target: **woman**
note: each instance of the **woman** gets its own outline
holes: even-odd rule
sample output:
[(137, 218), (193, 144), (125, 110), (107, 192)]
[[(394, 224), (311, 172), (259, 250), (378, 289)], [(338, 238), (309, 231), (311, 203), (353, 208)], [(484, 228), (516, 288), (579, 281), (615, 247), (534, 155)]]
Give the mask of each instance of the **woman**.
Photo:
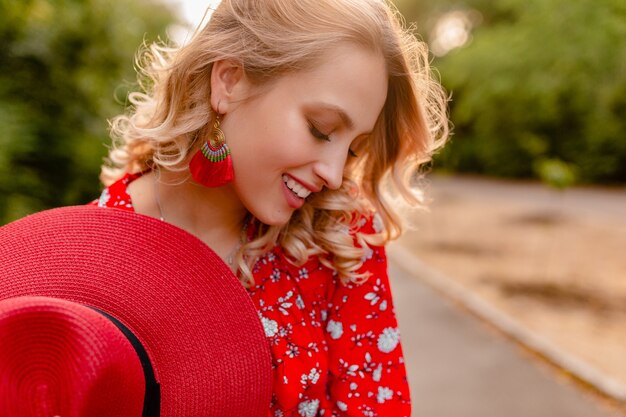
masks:
[(153, 45), (140, 59), (143, 92), (130, 94), (131, 110), (112, 121), (113, 148), (100, 176), (106, 187), (97, 205), (130, 210), (164, 220), (193, 234), (215, 250), (244, 283), (256, 306), (273, 354), (274, 390), (269, 416), (410, 416), (410, 399), (396, 319), (393, 310), (383, 245), (400, 234), (399, 200), (412, 205), (419, 203), (418, 171), (447, 137), (446, 96), (431, 77), (425, 45), (403, 30), (395, 11), (383, 0), (223, 0), (206, 25), (187, 45), (179, 49)]

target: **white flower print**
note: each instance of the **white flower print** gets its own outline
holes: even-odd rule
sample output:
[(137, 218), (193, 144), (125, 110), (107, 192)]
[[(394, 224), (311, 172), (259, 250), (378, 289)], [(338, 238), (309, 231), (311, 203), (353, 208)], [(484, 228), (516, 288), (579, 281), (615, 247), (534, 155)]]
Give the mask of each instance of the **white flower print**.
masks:
[(393, 391), (390, 389), (386, 387), (378, 387), (377, 400), (378, 403), (381, 404), (385, 402), (386, 400), (390, 400), (393, 396)]
[(123, 199), (121, 199), (119, 200), (114, 202), (114, 207), (123, 207), (132, 208), (132, 204), (130, 202)]
[(367, 223), (367, 219), (363, 217), (362, 218), (361, 217), (357, 223), (358, 228), (362, 228)]
[(106, 203), (109, 201), (110, 197), (109, 189), (107, 188), (105, 188), (101, 194), (101, 195), (98, 201), (98, 206), (101, 207), (106, 207)]
[(280, 280), (281, 276), (280, 270), (276, 268), (272, 271), (271, 279), (273, 282), (277, 282)]
[(307, 345), (307, 349), (309, 357), (312, 357), (314, 352), (319, 352), (319, 349), (316, 342), (311, 342)]
[[(355, 345), (360, 347), (364, 345), (364, 341), (371, 345), (371, 341), (372, 341), (377, 338), (371, 330), (366, 333), (356, 333), (351, 337), (351, 341), (353, 341)], [(356, 328), (354, 331), (356, 332)]]
[(371, 259), (374, 253), (374, 251), (369, 247), (365, 247), (364, 250), (364, 254), (361, 259), (362, 262), (366, 262), (367, 260)]
[(293, 325), (290, 323), (289, 322), (286, 326), (282, 327), (279, 328), (278, 333), (279, 336), (284, 338), (290, 336), (293, 332)]
[(387, 308), (387, 301), (382, 299), (380, 295), (386, 291), (385, 285), (382, 283), (380, 278), (377, 278), (373, 286), (372, 287), (372, 291), (365, 294), (364, 298), (369, 301), (371, 306), (373, 306), (380, 302), (379, 307), (379, 311), (385, 311)]
[(274, 263), (276, 261), (276, 257), (273, 252), (270, 252), (268, 253), (259, 259), (259, 263), (265, 264), (265, 265)]
[(379, 364), (377, 368), (373, 371), (372, 376), (373, 381), (378, 382), (380, 381), (382, 374), (382, 364)]
[(337, 401), (336, 404), (338, 409), (345, 412), (348, 408), (347, 404), (341, 401)]
[(377, 414), (372, 408), (367, 405), (363, 405), (359, 407), (359, 408), (362, 413), (363, 416), (366, 417), (375, 417), (378, 415)]
[(261, 319), (262, 323), (265, 333), (266, 337), (272, 337), (276, 335), (278, 331), (278, 325), (276, 321), (261, 316)]
[(372, 306), (376, 304), (379, 301), (380, 297), (374, 292), (369, 292), (363, 297), (367, 300), (370, 301), (370, 305)]
[(298, 356), (299, 354), (299, 348), (295, 345), (290, 345), (286, 352), (286, 353), (289, 358), (293, 358)]
[(299, 293), (295, 301), (296, 306), (301, 310), (305, 308), (305, 305), (303, 300), (300, 294), (299, 296)]
[(378, 339), (377, 345), (379, 350), (384, 353), (389, 353), (393, 351), (397, 346), (399, 342), (399, 330), (396, 328), (390, 328), (388, 327), (383, 330)]
[(340, 338), (343, 334), (343, 324), (340, 322), (332, 320), (329, 320), (326, 329), (327, 332), (330, 333), (331, 338), (336, 340)]
[(381, 218), (379, 214), (377, 213), (376, 213), (373, 218), (373, 220), (372, 224), (373, 228), (376, 233), (381, 233), (383, 230), (383, 223)]
[(278, 304), (278, 309), (282, 314), (286, 316), (289, 315), (288, 309), (292, 307), (292, 303), (287, 301), (293, 296), (293, 291), (288, 291), (285, 297), (282, 297), (278, 298), (279, 306)]
[[(284, 417), (328, 417), (348, 414), (364, 417), (387, 417), (408, 415), (408, 394), (404, 367), (400, 363), (401, 350), (385, 266), (385, 253), (374, 248), (368, 265), (371, 276), (364, 284), (340, 285), (339, 277), (315, 261), (302, 266), (283, 265), (281, 255), (277, 255), (277, 264), (261, 265), (255, 276), (257, 284), (252, 295), (261, 316), (265, 318), (262, 323), (267, 334), (273, 337), (266, 338), (272, 349), (275, 387), (268, 417), (280, 409)], [(342, 391), (331, 397), (328, 392), (330, 368), (328, 358), (333, 355), (331, 380), (341, 380)], [(361, 309), (361, 314), (346, 313), (356, 307)], [(368, 217), (366, 227), (371, 231), (371, 219)], [(273, 275), (281, 278), (276, 281), (272, 280)], [(328, 287), (329, 281), (338, 287)]]
[(315, 417), (317, 413), (319, 406), (319, 400), (315, 399), (316, 400), (309, 400), (301, 402), (298, 406), (298, 413), (303, 417)]
[(312, 384), (316, 384), (319, 379), (320, 373), (319, 369), (313, 368), (310, 372), (308, 376), (309, 382), (310, 380)]
[(341, 372), (346, 374), (344, 375), (355, 376), (356, 376), (358, 370), (359, 374), (360, 373), (359, 369), (359, 365), (355, 364), (350, 365), (350, 363), (340, 358), (339, 363), (341, 368)]
[(305, 387), (307, 384), (307, 382), (311, 382), (313, 385), (317, 383), (319, 379), (320, 373), (316, 368), (312, 368), (309, 374), (302, 374), (301, 377), (300, 381), (302, 386)]

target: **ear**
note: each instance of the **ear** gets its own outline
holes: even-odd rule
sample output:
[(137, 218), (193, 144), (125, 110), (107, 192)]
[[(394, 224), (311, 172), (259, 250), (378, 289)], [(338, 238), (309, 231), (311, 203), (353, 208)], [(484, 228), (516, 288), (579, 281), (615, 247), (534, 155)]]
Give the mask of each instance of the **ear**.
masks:
[(220, 114), (225, 114), (232, 110), (236, 104), (244, 98), (248, 87), (248, 83), (241, 65), (230, 60), (221, 60), (214, 62), (211, 73), (211, 105), (214, 110)]

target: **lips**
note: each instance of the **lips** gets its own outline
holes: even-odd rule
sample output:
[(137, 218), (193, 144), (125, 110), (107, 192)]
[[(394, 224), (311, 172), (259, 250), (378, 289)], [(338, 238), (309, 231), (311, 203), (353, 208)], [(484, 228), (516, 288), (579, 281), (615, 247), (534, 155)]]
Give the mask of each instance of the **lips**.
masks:
[(311, 190), (308, 189), (287, 175), (283, 173), (282, 179), (286, 186), (298, 197), (302, 199), (307, 198), (311, 194)]

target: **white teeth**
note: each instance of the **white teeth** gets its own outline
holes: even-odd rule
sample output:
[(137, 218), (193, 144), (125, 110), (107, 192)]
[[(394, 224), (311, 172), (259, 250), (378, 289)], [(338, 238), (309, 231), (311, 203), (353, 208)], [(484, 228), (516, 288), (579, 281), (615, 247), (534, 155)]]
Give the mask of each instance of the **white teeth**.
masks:
[(283, 175), (282, 178), (283, 181), (291, 191), (299, 197), (303, 199), (307, 197), (311, 194), (311, 191), (307, 189), (286, 175)]

